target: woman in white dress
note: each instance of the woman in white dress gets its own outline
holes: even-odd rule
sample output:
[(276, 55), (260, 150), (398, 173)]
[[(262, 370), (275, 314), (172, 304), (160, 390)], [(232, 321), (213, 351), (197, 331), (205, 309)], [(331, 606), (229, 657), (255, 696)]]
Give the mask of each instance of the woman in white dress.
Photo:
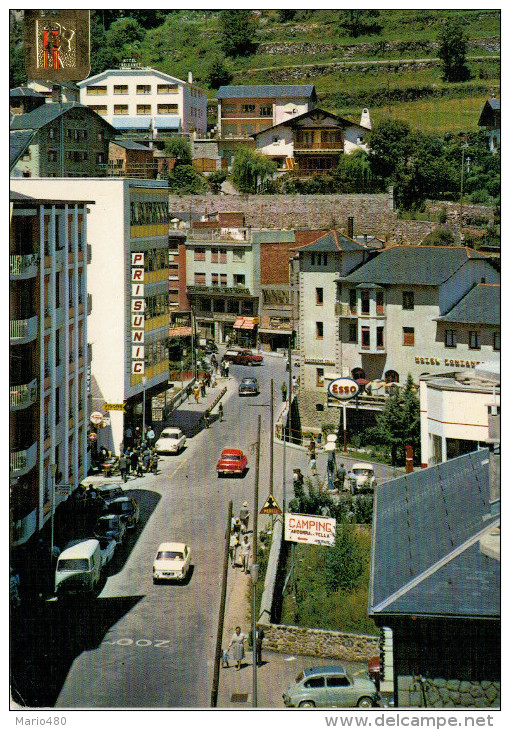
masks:
[(232, 655), (235, 662), (237, 662), (237, 670), (241, 670), (241, 663), (244, 657), (245, 653), (244, 646), (246, 639), (246, 635), (241, 632), (240, 626), (237, 626), (233, 635), (230, 642), (228, 649), (232, 649)]

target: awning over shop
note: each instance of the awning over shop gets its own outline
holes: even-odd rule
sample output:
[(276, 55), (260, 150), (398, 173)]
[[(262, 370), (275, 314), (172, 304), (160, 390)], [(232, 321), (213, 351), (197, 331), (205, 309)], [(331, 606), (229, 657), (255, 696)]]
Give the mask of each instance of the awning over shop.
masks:
[(116, 129), (149, 129), (151, 125), (152, 116), (139, 116), (135, 117), (127, 116), (114, 116), (112, 122), (112, 126)]
[(285, 329), (281, 328), (277, 329), (265, 328), (259, 328), (259, 333), (264, 334), (274, 334), (279, 335), (279, 334), (288, 336), (292, 336), (294, 330), (290, 329)]
[(154, 117), (154, 129), (166, 129), (179, 130), (181, 122), (179, 115), (159, 115)]
[(234, 323), (233, 327), (237, 329), (254, 329), (255, 326), (259, 324), (259, 317), (237, 317)]
[(182, 326), (178, 327), (170, 327), (168, 335), (169, 337), (192, 336), (192, 328), (189, 326)]

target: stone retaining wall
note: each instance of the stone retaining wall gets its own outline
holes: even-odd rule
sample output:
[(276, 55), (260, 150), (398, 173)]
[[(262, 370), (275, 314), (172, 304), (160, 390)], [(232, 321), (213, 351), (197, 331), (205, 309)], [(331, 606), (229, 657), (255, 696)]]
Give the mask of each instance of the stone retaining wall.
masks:
[(362, 635), (291, 626), (270, 624), (264, 627), (265, 636), (264, 643), (264, 648), (281, 653), (303, 655), (328, 658), (333, 658), (343, 661), (365, 661), (379, 652), (379, 638), (374, 636)]
[(491, 707), (495, 708), (500, 706), (500, 682), (482, 681), (465, 681), (453, 679), (448, 680), (441, 678), (425, 679), (423, 691), (419, 681), (410, 676), (399, 676), (399, 705), (403, 707), (417, 707), (444, 708), (448, 707), (467, 708), (484, 708)]

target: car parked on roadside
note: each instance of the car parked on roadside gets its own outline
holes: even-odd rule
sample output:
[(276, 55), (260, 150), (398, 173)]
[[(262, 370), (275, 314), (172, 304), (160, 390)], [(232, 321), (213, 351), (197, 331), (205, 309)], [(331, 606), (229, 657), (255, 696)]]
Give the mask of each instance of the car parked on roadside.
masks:
[(259, 395), (260, 391), (258, 379), (254, 377), (244, 377), (239, 385), (238, 392), (239, 396), (248, 395)]
[(161, 433), (155, 444), (156, 453), (179, 453), (184, 448), (186, 441), (186, 437), (180, 428), (175, 427), (166, 427)]
[(124, 494), (123, 487), (119, 484), (110, 484), (107, 483), (90, 486), (88, 491), (92, 494), (94, 494), (96, 498), (99, 497), (103, 501), (103, 505), (108, 505), (110, 502)]
[(351, 492), (353, 494), (360, 492), (373, 490), (377, 483), (374, 472), (373, 464), (361, 462), (359, 463), (354, 463), (347, 475)]
[(159, 545), (154, 561), (152, 572), (154, 585), (162, 580), (170, 580), (185, 581), (191, 566), (191, 549), (187, 544), (179, 542), (164, 542)]
[(227, 475), (244, 475), (247, 469), (247, 457), (241, 449), (230, 449), (228, 448), (223, 450), (218, 461), (216, 468), (219, 477)]
[(105, 538), (109, 540), (114, 540), (118, 543), (122, 543), (125, 536), (127, 527), (125, 520), (115, 514), (108, 514), (99, 517), (94, 528), (94, 537), (98, 540)]
[(127, 529), (134, 528), (138, 522), (140, 517), (140, 512), (138, 504), (134, 498), (127, 496), (122, 497), (119, 497), (109, 503), (108, 508), (107, 507), (109, 514), (117, 515), (125, 522)]
[(327, 665), (307, 668), (300, 672), (283, 695), (283, 700), (286, 707), (312, 708), (317, 707), (352, 707), (369, 708), (375, 706), (378, 700), (378, 694), (374, 682), (362, 675), (351, 675), (342, 665)]
[(263, 365), (263, 356), (255, 354), (249, 349), (227, 349), (223, 356), (223, 360), (228, 360), (234, 364), (245, 365)]

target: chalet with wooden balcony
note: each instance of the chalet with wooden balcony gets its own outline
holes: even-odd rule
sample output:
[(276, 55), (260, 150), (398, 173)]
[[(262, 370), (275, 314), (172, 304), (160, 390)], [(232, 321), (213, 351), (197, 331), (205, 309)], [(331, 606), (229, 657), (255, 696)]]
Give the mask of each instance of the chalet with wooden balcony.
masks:
[(337, 167), (341, 156), (361, 149), (367, 150), (366, 139), (370, 129), (361, 125), (319, 108), (315, 108), (304, 113), (282, 122), (253, 135), (256, 143), (256, 148), (262, 153), (272, 158), (278, 165), (280, 172), (293, 171), (300, 176), (307, 177), (329, 173)]

